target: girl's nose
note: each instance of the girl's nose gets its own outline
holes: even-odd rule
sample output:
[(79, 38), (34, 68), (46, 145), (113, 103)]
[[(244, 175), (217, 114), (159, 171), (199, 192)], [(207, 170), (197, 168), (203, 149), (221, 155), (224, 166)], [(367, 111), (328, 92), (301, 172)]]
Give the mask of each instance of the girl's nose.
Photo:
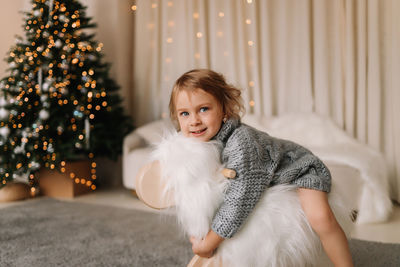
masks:
[(193, 125), (197, 125), (201, 123), (200, 117), (196, 114), (195, 114), (191, 116), (190, 124)]

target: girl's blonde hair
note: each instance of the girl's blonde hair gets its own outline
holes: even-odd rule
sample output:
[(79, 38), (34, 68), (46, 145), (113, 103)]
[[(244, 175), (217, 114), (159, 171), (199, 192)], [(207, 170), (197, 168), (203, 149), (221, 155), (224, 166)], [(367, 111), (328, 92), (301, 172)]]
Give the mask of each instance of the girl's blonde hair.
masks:
[(171, 119), (176, 123), (178, 122), (175, 106), (175, 99), (178, 93), (179, 92), (185, 90), (192, 90), (201, 89), (214, 96), (221, 105), (222, 105), (224, 114), (227, 119), (231, 118), (238, 119), (243, 115), (244, 111), (243, 101), (241, 95), (241, 90), (231, 85), (227, 84), (223, 75), (208, 69), (194, 69), (185, 73), (179, 78), (178, 78), (173, 87), (170, 98), (169, 107)]

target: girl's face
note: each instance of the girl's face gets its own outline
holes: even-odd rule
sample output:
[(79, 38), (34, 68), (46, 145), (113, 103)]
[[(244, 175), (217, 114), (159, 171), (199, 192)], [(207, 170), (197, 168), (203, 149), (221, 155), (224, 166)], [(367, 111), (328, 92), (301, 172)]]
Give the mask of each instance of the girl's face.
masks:
[(224, 115), (222, 106), (213, 95), (210, 94), (201, 89), (196, 89), (194, 90), (183, 90), (177, 93), (175, 101), (176, 105), (175, 106), (179, 124), (183, 134), (188, 137), (194, 137), (201, 141), (208, 141), (217, 134), (221, 126)]

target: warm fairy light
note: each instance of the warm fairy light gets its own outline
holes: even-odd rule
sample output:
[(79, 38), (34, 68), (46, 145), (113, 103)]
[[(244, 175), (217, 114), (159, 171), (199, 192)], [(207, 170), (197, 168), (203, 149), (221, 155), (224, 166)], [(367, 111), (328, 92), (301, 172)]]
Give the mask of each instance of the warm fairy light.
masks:
[(157, 8), (157, 4), (155, 3), (154, 3), (150, 6), (154, 9), (155, 8)]
[(252, 99), (250, 102), (249, 100), (249, 105), (252, 107), (254, 107), (255, 103), (254, 99), (253, 101)]
[(168, 21), (168, 26), (170, 27), (174, 27), (175, 26), (175, 22), (173, 21)]
[(196, 34), (197, 38), (200, 38), (204, 35), (200, 32), (196, 32), (198, 33)]
[(246, 24), (251, 24), (251, 20), (250, 19), (246, 19)]
[(193, 17), (194, 19), (198, 19), (199, 17), (199, 13), (195, 12), (194, 14), (193, 12)]
[(200, 53), (195, 53), (194, 56), (196, 59), (200, 59)]
[(222, 18), (223, 16), (224, 18), (224, 12), (220, 12), (219, 11), (218, 16)]
[(70, 174), (70, 178), (73, 179), (76, 177), (75, 173), (71, 172)]
[(136, 11), (137, 10), (137, 6), (136, 5), (132, 5), (131, 7), (132, 11)]
[(167, 3), (168, 7), (172, 7), (173, 5), (173, 3), (174, 2), (170, 1)]
[(252, 3), (252, 0), (247, 0), (247, 3), (250, 4)]
[(222, 31), (218, 31), (217, 34), (218, 37), (222, 37), (223, 36), (223, 32)]
[(249, 84), (250, 87), (254, 87), (255, 84), (254, 81), (250, 81)]
[(248, 40), (248, 45), (251, 46), (255, 45), (254, 44), (254, 42), (250, 40), (249, 42)]
[(167, 44), (168, 43), (172, 43), (173, 42), (173, 38), (170, 37), (166, 39)]

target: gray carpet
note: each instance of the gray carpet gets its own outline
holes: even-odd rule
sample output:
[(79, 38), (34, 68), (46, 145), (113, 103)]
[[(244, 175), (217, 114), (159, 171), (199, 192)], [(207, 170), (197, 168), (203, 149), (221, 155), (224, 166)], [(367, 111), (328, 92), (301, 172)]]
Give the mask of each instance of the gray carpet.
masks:
[[(179, 232), (175, 224), (174, 219), (165, 215), (161, 216), (156, 214), (113, 207), (60, 201), (49, 198), (42, 198), (20, 205), (0, 209), (0, 266), (134, 266), (143, 267), (164, 266), (186, 266), (192, 256), (189, 242)], [(350, 246), (356, 266), (386, 267), (395, 266), (400, 266), (400, 244), (389, 244), (352, 240)]]

